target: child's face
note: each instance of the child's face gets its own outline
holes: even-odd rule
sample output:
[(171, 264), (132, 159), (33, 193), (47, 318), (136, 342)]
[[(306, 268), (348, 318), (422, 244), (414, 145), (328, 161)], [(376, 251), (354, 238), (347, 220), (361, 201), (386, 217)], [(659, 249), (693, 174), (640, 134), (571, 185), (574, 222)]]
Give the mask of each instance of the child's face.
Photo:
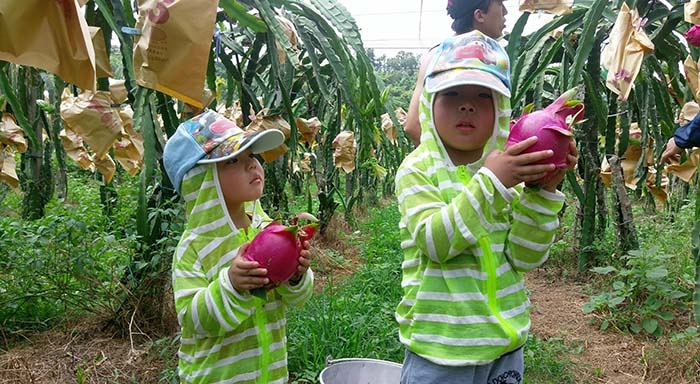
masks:
[(491, 0), (488, 8), (485, 13), (483, 13), (484, 20), (478, 28), (485, 34), (495, 39), (500, 38), (503, 34), (505, 27), (507, 10), (502, 0)]
[(264, 185), (264, 172), (260, 163), (250, 150), (246, 150), (234, 158), (216, 163), (219, 180), (223, 195), (227, 205), (238, 204), (259, 199), (262, 194)]
[(433, 112), (435, 127), (453, 162), (458, 165), (470, 163), (477, 160), (481, 157), (483, 148), (492, 135), (495, 119), (494, 103), (491, 89), (476, 85), (462, 85), (443, 90), (435, 94)]

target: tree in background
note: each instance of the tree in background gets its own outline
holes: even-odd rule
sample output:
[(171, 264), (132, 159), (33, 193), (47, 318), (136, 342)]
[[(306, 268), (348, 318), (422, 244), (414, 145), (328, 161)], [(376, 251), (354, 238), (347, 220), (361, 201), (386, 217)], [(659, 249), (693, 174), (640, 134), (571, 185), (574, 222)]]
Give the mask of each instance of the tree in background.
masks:
[(378, 79), (389, 89), (389, 94), (396, 105), (407, 109), (409, 104), (419, 67), (421, 56), (410, 52), (400, 51), (393, 57), (388, 57), (384, 55), (377, 57), (373, 49), (368, 49), (367, 54), (373, 66)]

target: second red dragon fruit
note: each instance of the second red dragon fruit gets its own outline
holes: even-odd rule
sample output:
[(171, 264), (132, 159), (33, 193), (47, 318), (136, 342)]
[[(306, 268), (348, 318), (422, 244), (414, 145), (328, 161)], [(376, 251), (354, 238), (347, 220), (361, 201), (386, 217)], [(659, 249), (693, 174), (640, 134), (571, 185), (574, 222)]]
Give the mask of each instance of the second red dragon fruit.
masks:
[[(273, 222), (268, 225), (259, 233), (255, 237), (248, 248), (244, 258), (251, 261), (257, 261), (261, 267), (268, 270), (267, 276), (271, 282), (277, 283), (286, 281), (296, 272), (299, 265), (298, 261), (302, 247), (302, 242), (312, 238), (318, 226), (316, 218), (309, 213), (302, 213), (295, 216), (293, 220), (293, 225), (288, 227), (277, 222)], [(299, 218), (310, 220), (315, 223), (300, 227), (296, 224)]]
[[(521, 117), (511, 124), (510, 133), (506, 145), (511, 146), (520, 142), (532, 136), (538, 136), (537, 142), (528, 148), (525, 152), (533, 152), (545, 150), (552, 150), (554, 155), (536, 163), (545, 164), (553, 164), (559, 169), (566, 168), (568, 164), (567, 159), (570, 143), (573, 138), (571, 126), (582, 118), (584, 106), (580, 100), (572, 100), (578, 90), (574, 88), (567, 91), (544, 109), (532, 112), (525, 111)], [(555, 174), (551, 171), (546, 177), (532, 184), (538, 184)], [(572, 116), (571, 122), (567, 122), (568, 116)]]

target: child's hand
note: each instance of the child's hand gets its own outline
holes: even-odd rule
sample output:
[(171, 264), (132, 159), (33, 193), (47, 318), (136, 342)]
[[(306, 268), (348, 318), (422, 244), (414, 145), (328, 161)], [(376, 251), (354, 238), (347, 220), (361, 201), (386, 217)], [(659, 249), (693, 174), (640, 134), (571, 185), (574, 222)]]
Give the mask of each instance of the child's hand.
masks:
[(563, 180), (567, 171), (574, 168), (576, 166), (578, 159), (578, 152), (575, 140), (571, 140), (570, 145), (569, 153), (567, 156), (567, 168), (562, 169), (558, 169), (554, 175), (547, 180), (543, 182), (541, 186), (546, 190), (550, 192), (555, 192), (557, 187)]
[(267, 273), (267, 269), (259, 267), (259, 263), (255, 261), (244, 260), (244, 256), (250, 243), (246, 243), (240, 247), (237, 255), (232, 261), (228, 272), (229, 278), (234, 288), (240, 292), (257, 288), (263, 287), (271, 281), (266, 277)]
[(309, 241), (302, 241), (302, 249), (300, 253), (299, 261), (299, 265), (297, 271), (290, 280), (294, 281), (298, 281), (310, 267), (311, 260), (313, 259), (313, 255), (309, 249)]
[(490, 170), (502, 183), (505, 187), (510, 188), (522, 182), (526, 182), (535, 181), (542, 178), (550, 171), (555, 169), (555, 164), (531, 164), (534, 162), (540, 161), (552, 156), (554, 151), (548, 150), (540, 151), (529, 153), (521, 153), (534, 144), (537, 140), (537, 136), (533, 136), (521, 142), (507, 148), (503, 151), (497, 150), (488, 155), (483, 166)]

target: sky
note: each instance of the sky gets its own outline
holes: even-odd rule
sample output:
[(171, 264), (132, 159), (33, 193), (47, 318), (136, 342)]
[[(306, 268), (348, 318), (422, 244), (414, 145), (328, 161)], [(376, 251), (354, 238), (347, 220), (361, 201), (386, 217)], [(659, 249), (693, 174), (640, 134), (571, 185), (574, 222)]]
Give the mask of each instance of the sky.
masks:
[[(365, 48), (373, 48), (377, 55), (393, 56), (400, 50), (408, 51), (419, 54), (425, 52), (431, 47), (437, 44), (443, 39), (453, 34), (451, 27), (452, 20), (446, 13), (447, 0), (424, 0), (421, 14), (421, 0), (338, 0), (342, 5), (346, 7), (353, 16), (358, 24)], [(506, 16), (506, 31), (510, 31), (522, 13), (518, 11), (519, 0), (509, 0), (504, 2), (508, 12)], [(551, 16), (544, 14), (530, 15), (524, 34), (531, 32), (550, 20)]]

